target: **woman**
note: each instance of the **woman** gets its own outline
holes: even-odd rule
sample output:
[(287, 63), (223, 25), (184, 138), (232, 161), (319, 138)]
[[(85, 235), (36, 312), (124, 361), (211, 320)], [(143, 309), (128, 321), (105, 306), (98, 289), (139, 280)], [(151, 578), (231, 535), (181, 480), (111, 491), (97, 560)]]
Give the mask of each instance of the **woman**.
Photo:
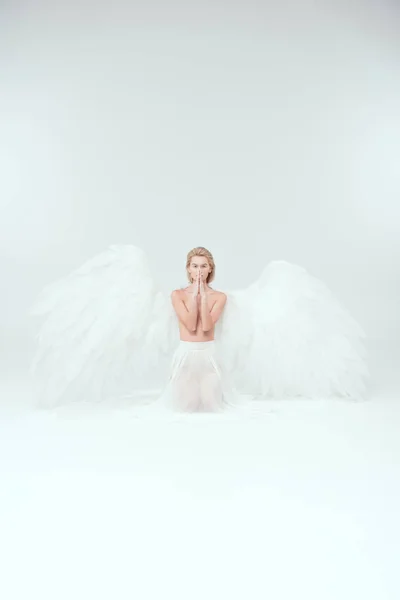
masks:
[(214, 340), (215, 326), (223, 311), (227, 299), (224, 293), (213, 290), (208, 284), (213, 281), (215, 273), (215, 265), (212, 254), (206, 249), (202, 247), (196, 247), (187, 254), (186, 270), (190, 285), (184, 289), (174, 290), (172, 294), (172, 304), (179, 321), (180, 345), (174, 357), (170, 382), (172, 404), (178, 409), (191, 411), (204, 410), (220, 410), (226, 401), (224, 397), (222, 370), (216, 358), (216, 349)]

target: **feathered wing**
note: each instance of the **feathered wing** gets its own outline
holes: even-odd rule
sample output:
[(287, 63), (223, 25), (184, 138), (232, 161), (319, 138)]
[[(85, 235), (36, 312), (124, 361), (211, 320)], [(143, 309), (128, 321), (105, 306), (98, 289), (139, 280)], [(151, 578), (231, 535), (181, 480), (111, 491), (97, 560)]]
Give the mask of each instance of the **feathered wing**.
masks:
[(151, 366), (160, 363), (163, 354), (170, 354), (176, 334), (176, 325), (173, 312), (167, 295), (158, 290), (151, 275), (144, 252), (133, 246), (111, 246), (108, 250), (96, 256), (68, 276), (46, 287), (39, 297), (32, 311), (34, 315), (42, 317), (43, 321), (37, 340), (37, 350), (32, 369), (37, 385), (37, 392), (40, 402), (48, 406), (76, 400), (92, 401), (128, 394), (138, 387)]
[(277, 398), (300, 396), (310, 398), (321, 398), (339, 396), (362, 398), (365, 391), (365, 380), (368, 374), (364, 360), (363, 331), (357, 323), (334, 297), (325, 284), (307, 273), (306, 269), (281, 261), (275, 261), (268, 265), (259, 279), (245, 290), (229, 293), (225, 313), (221, 321), (220, 330), (222, 351), (228, 368), (238, 389), (243, 392)]

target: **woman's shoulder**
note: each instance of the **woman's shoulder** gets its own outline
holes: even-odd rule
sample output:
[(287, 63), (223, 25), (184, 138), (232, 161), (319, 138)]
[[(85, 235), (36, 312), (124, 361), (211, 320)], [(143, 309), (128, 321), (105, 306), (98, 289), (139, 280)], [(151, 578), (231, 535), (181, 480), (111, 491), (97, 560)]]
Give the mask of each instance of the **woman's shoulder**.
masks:
[(185, 288), (180, 288), (174, 289), (171, 293), (171, 297), (180, 297), (188, 293), (187, 291), (188, 289), (187, 287)]
[(210, 295), (212, 295), (218, 299), (226, 299), (226, 297), (227, 297), (225, 293), (219, 290), (215, 290), (211, 288), (210, 289)]

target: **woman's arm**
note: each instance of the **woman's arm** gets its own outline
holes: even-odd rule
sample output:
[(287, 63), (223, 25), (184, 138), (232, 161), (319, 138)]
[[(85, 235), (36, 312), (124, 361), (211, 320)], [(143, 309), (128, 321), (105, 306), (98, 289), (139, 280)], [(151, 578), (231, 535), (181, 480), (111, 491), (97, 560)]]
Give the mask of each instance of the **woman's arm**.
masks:
[(190, 300), (189, 306), (187, 307), (184, 302), (179, 291), (178, 290), (174, 290), (171, 295), (172, 304), (179, 320), (185, 326), (187, 330), (191, 332), (195, 332), (197, 328), (198, 313), (198, 309), (197, 296), (194, 294)]
[(214, 326), (220, 317), (223, 311), (226, 301), (226, 295), (220, 292), (216, 301), (210, 310), (208, 302), (208, 298), (205, 294), (201, 296), (200, 312), (202, 329), (205, 332), (210, 331)]

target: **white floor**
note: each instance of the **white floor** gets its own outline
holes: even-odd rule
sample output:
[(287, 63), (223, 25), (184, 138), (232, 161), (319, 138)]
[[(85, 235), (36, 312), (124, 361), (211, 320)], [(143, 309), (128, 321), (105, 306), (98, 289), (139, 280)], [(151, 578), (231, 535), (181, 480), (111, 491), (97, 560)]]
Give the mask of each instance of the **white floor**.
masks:
[(28, 409), (14, 388), (3, 388), (0, 433), (1, 490), (0, 523), (0, 597), (4, 600), (146, 600), (249, 599), (388, 600), (400, 598), (400, 404), (394, 396), (358, 403), (334, 402), (269, 402), (269, 411), (247, 417), (192, 415), (169, 421), (165, 419), (139, 419), (128, 409), (75, 408), (48, 412)]

